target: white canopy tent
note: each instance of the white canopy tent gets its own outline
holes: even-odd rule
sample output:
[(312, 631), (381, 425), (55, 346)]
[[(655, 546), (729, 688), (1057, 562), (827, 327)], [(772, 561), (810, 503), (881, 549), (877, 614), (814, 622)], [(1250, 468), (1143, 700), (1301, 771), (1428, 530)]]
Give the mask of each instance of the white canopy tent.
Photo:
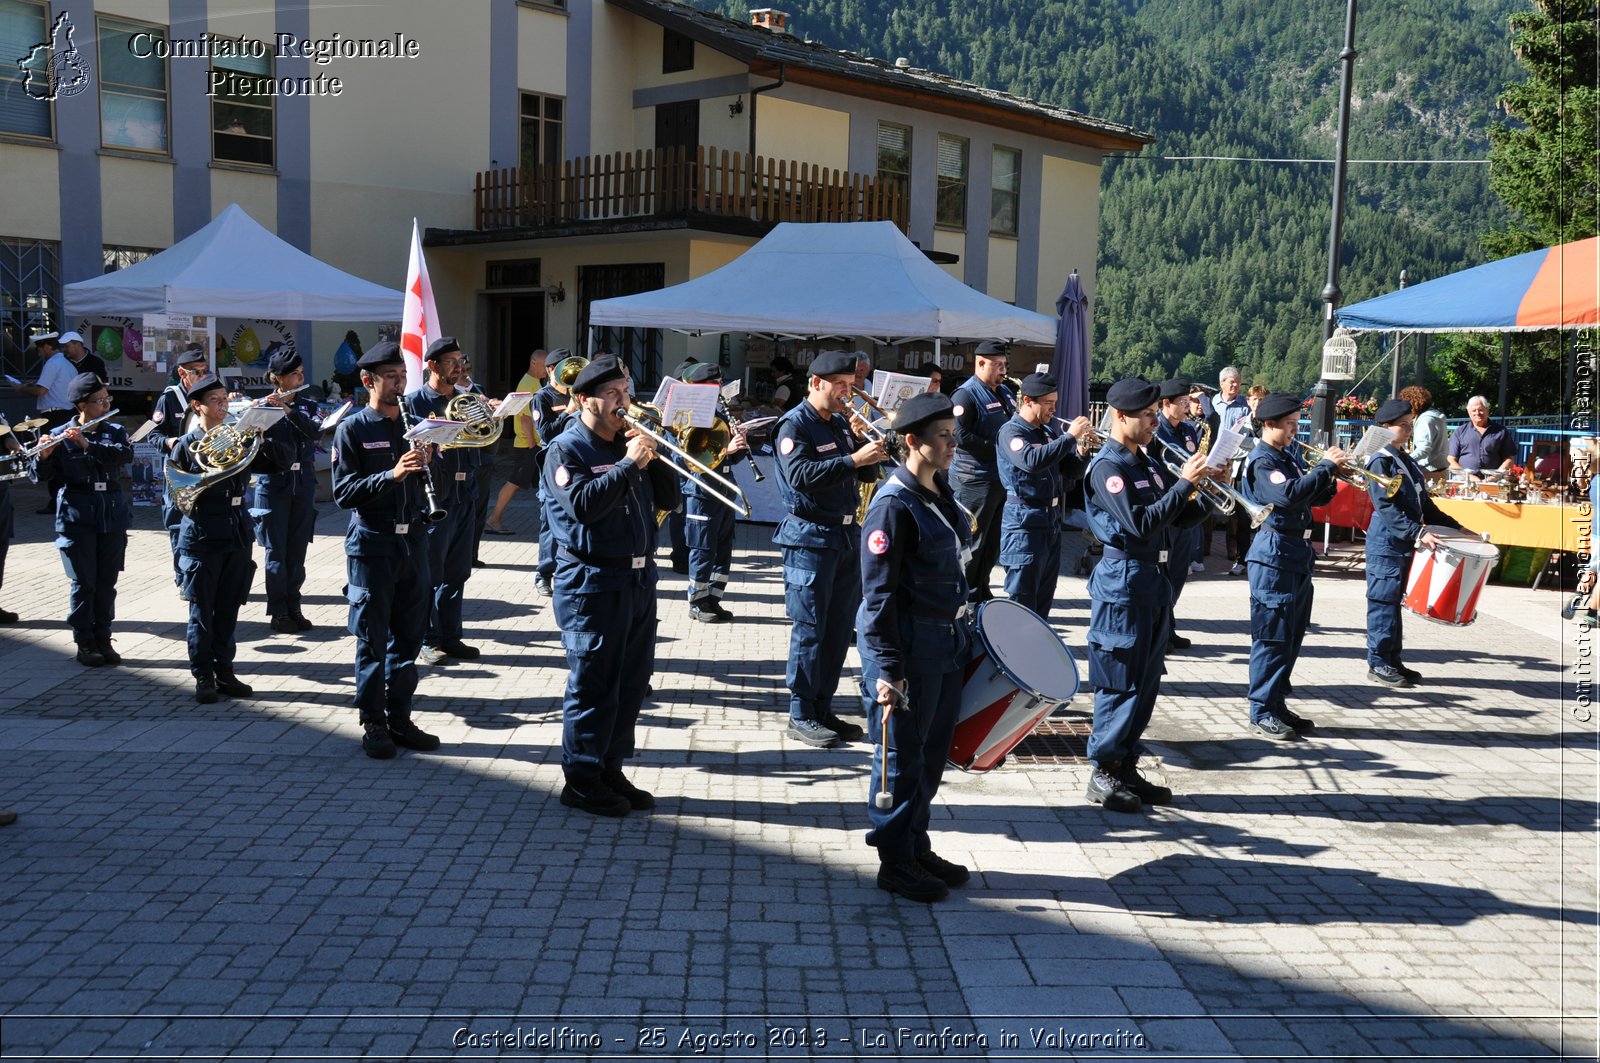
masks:
[(664, 329), (690, 333), (740, 332), (791, 337), (858, 336), (889, 342), (920, 339), (951, 340), (1001, 339), (1016, 343), (1053, 346), (1059, 319), (1009, 305), (968, 287), (935, 265), (889, 221), (852, 223), (782, 223), (733, 262), (694, 280), (656, 291), (596, 301), (591, 306), (590, 325)]
[(140, 263), (104, 276), (64, 286), (65, 311), (73, 316), (181, 313), (237, 318), (332, 321), (400, 321), (403, 312), (404, 294), (345, 273), (293, 247), (259, 225), (238, 204), (229, 204), (213, 221), (172, 247)]

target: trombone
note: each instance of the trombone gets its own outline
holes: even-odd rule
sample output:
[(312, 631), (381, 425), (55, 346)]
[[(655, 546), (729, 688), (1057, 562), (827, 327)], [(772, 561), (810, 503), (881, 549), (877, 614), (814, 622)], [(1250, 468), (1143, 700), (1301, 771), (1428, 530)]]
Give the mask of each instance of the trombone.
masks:
[[(1375, 483), (1382, 487), (1386, 497), (1393, 498), (1398, 492), (1404, 478), (1400, 475), (1386, 477), (1373, 471), (1370, 468), (1352, 463), (1347, 464), (1339, 463), (1335, 465), (1335, 478), (1365, 490)], [(1326, 452), (1296, 438), (1293, 442), (1301, 448), (1302, 457), (1313, 465), (1326, 459)]]
[(864, 390), (853, 385), (851, 386), (852, 399), (860, 399), (860, 405), (851, 407), (853, 413), (858, 417), (872, 441), (882, 443), (890, 464), (897, 465), (902, 463), (898, 450), (900, 442), (868, 417), (869, 411), (875, 413), (881, 420), (892, 421), (891, 415), (886, 411)]
[[(1195, 492), (1217, 516), (1231, 516), (1240, 508), (1249, 516), (1251, 530), (1259, 528), (1271, 514), (1274, 508), (1271, 504), (1260, 505), (1252, 501), (1239, 491), (1220, 481), (1207, 478), (1195, 487)], [(1175, 477), (1182, 478), (1181, 466), (1168, 459), (1157, 459)], [(1177, 452), (1158, 435), (1152, 441), (1161, 444), (1163, 450), (1170, 454)]]
[[(709, 467), (682, 447), (667, 434), (665, 427), (641, 414), (648, 412), (646, 407), (636, 405), (617, 412), (624, 423), (677, 456), (683, 463), (659, 454), (655, 456), (681, 477), (689, 481), (716, 499), (747, 518), (751, 516), (751, 509), (738, 485)], [(712, 481), (724, 488), (728, 494), (712, 486)], [(650, 426), (655, 423), (662, 431)]]

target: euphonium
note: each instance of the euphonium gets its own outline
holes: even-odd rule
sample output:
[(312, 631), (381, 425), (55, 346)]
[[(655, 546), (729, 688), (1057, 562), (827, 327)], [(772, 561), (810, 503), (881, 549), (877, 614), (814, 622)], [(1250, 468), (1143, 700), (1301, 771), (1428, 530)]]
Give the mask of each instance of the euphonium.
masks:
[(689, 428), (681, 433), (681, 445), (688, 454), (702, 464), (713, 469), (721, 464), (731, 439), (731, 430), (727, 421), (718, 415), (709, 428)]
[(263, 442), (263, 435), (259, 432), (239, 432), (235, 424), (226, 421), (212, 428), (190, 448), (190, 453), (200, 468), (200, 472), (189, 472), (169, 464), (165, 473), (173, 501), (182, 512), (189, 514), (201, 494), (211, 486), (244, 472), (254, 460)]
[(581, 355), (571, 354), (557, 362), (550, 372), (550, 378), (559, 391), (569, 395), (571, 386), (576, 380), (578, 376), (589, 364), (589, 360)]
[[(1385, 477), (1364, 466), (1357, 465), (1353, 463), (1336, 465), (1335, 478), (1366, 490), (1372, 482), (1381, 485), (1387, 497), (1393, 498), (1400, 489), (1403, 479), (1401, 475)], [(1302, 448), (1302, 455), (1308, 462), (1315, 464), (1325, 459), (1325, 452), (1296, 438), (1293, 442)]]
[(443, 445), (440, 449), (478, 448), (490, 446), (497, 442), (503, 430), (503, 423), (495, 414), (494, 410), (483, 396), (474, 392), (465, 392), (453, 396), (445, 408), (445, 418), (465, 422), (467, 426), (454, 442)]

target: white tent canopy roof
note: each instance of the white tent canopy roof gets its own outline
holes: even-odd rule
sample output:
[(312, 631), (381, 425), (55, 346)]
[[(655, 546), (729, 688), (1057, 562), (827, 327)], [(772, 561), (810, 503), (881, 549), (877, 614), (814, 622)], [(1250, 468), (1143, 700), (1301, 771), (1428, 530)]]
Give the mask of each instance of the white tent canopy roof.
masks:
[(707, 333), (734, 332), (798, 336), (859, 336), (889, 339), (1002, 340), (1045, 346), (1054, 345), (1058, 319), (1006, 304), (961, 283), (930, 260), (889, 221), (850, 223), (782, 223), (733, 262), (694, 280), (656, 291), (596, 301), (591, 308), (590, 325), (665, 329)]
[(120, 271), (64, 286), (65, 311), (70, 315), (188, 313), (223, 317), (331, 321), (399, 321), (403, 312), (404, 294), (348, 274), (293, 247), (259, 225), (238, 204), (230, 204), (207, 225), (160, 254)]

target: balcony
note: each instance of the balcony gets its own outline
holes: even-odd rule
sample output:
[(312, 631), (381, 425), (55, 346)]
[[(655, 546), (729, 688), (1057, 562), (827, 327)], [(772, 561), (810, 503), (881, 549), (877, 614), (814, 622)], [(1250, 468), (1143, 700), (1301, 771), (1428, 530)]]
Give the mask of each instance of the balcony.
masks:
[(889, 220), (906, 231), (909, 205), (903, 182), (848, 173), (811, 164), (702, 147), (651, 149), (579, 158), (532, 169), (506, 168), (478, 172), (475, 182), (475, 218), (478, 231), (554, 229), (633, 219), (724, 219), (765, 228), (782, 221), (841, 222)]

